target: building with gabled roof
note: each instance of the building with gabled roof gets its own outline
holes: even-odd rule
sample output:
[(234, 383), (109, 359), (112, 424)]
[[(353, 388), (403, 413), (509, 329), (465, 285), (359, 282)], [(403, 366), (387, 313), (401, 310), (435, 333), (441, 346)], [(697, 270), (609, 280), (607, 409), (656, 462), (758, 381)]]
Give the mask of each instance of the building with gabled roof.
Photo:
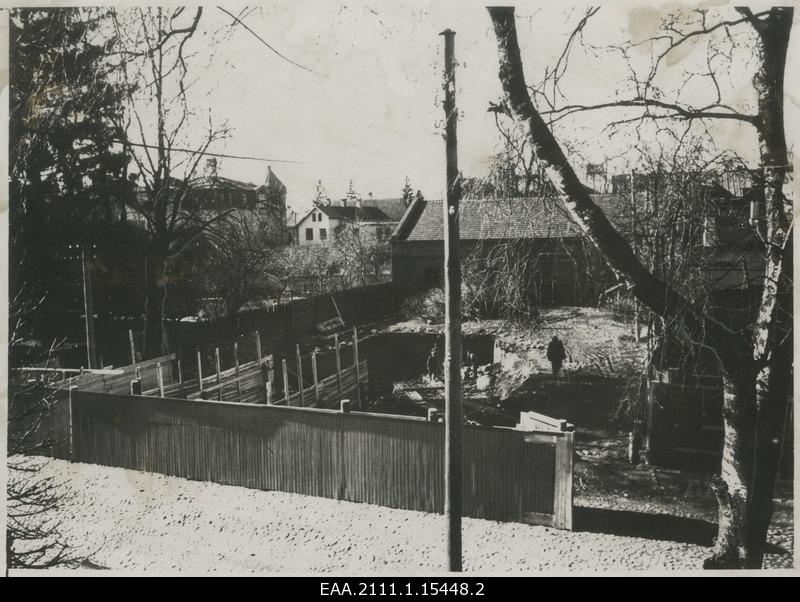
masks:
[(303, 216), (298, 218), (295, 228), (297, 243), (301, 245), (318, 244), (330, 244), (344, 225), (351, 224), (356, 228), (365, 242), (388, 242), (396, 223), (387, 215), (377, 207), (365, 206), (320, 205), (314, 207)]
[[(508, 198), (504, 199), (465, 199), (461, 201), (459, 214), (462, 258), (476, 251), (487, 253), (502, 244), (512, 242), (524, 249), (523, 253), (536, 261), (535, 293), (542, 305), (577, 305), (590, 301), (586, 284), (585, 257), (580, 229), (558, 202), (535, 198)], [(401, 297), (434, 287), (441, 287), (443, 282), (444, 222), (442, 201), (417, 199), (408, 208), (392, 235), (392, 277), (396, 296)], [(594, 194), (592, 198), (613, 222), (619, 206), (619, 196)]]

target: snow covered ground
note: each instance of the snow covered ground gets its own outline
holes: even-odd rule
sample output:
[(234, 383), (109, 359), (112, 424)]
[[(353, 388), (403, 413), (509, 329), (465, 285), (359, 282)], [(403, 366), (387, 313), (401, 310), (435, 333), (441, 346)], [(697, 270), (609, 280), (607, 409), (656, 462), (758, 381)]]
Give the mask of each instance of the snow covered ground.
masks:
[[(92, 562), (108, 569), (139, 573), (232, 574), (250, 573), (269, 574), (382, 574), (386, 575), (441, 574), (445, 572), (445, 524), (443, 516), (278, 492), (266, 492), (122, 469), (41, 459), (43, 476), (52, 476), (70, 492), (57, 512), (66, 538), (84, 552), (92, 552)], [(465, 518), (464, 523), (464, 571), (481, 574), (534, 574), (544, 571), (567, 571), (698, 570), (709, 549), (701, 545), (592, 532), (567, 532), (545, 527)]]

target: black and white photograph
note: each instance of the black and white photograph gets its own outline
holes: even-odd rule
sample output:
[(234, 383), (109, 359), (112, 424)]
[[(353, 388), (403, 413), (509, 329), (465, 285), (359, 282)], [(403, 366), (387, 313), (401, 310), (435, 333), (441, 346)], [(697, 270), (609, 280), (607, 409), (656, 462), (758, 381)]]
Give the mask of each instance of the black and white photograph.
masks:
[(795, 563), (795, 452), (793, 296), (794, 153), (800, 133), (800, 13), (793, 4), (618, 0), (601, 3), (336, 0), (200, 3), (167, 1), (98, 6), (13, 2), (0, 10), (2, 271), (7, 348), (0, 365), (5, 449), (5, 576), (325, 576), (321, 594), (487, 596), (481, 577), (694, 575), (799, 575)]

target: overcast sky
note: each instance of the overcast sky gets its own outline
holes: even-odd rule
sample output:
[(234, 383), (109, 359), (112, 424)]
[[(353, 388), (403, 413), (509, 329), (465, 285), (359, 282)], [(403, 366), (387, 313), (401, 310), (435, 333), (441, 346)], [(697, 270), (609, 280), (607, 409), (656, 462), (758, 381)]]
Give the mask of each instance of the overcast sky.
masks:
[[(489, 102), (500, 99), (496, 43), (484, 2), (337, 2), (309, 0), (263, 5), (243, 18), (247, 25), (288, 58), (316, 72), (305, 71), (277, 56), (240, 25), (210, 56), (199, 56), (196, 65), (203, 64), (202, 79), (192, 90), (197, 106), (209, 106), (215, 118), (228, 120), (232, 137), (209, 150), (275, 159), (271, 167), (287, 186), (289, 203), (298, 210), (310, 206), (318, 179), (333, 199), (343, 196), (351, 179), (361, 195), (399, 196), (406, 175), (429, 198), (441, 196), (444, 178), (444, 143), (442, 137), (441, 81), (443, 38), (437, 34), (448, 27), (456, 31), (457, 99), (461, 117), (458, 127), (460, 170), (467, 175), (486, 175), (489, 158), (500, 149), (492, 114), (485, 112)], [(519, 3), (517, 24), (528, 83), (556, 62), (568, 35), (585, 12), (585, 5)], [(627, 71), (623, 62), (605, 51), (574, 51), (564, 92), (570, 102), (592, 103), (611, 99), (626, 86)], [(653, 35), (663, 14), (656, 3), (608, 2), (589, 23), (583, 40), (598, 47)], [(577, 120), (564, 132), (588, 160), (597, 161), (622, 149), (629, 143), (623, 137), (611, 140), (600, 129), (613, 114), (592, 113)], [(744, 61), (733, 71), (724, 73), (722, 84), (745, 109), (752, 100), (749, 65)], [(238, 179), (261, 183), (266, 173), (266, 163), (223, 158), (219, 173)], [(744, 153), (755, 151), (756, 140), (751, 128), (725, 123), (720, 136)], [(699, 65), (688, 48), (668, 62), (675, 81)], [(218, 8), (208, 6), (201, 27), (208, 32), (229, 26), (232, 20)], [(702, 84), (689, 97), (700, 103), (711, 88)], [(733, 8), (722, 8), (725, 18), (736, 18)], [(633, 60), (646, 62), (650, 54), (643, 52)], [(194, 41), (198, 49), (208, 37), (198, 36)], [(302, 164), (281, 163), (277, 159), (294, 160)]]

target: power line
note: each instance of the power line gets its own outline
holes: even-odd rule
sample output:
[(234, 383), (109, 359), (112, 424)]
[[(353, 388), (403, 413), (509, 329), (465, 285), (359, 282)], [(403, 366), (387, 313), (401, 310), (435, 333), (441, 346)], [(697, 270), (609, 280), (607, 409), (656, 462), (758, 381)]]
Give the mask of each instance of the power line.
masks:
[(279, 52), (240, 19), (225, 9), (219, 6), (216, 7), (228, 15), (241, 25), (273, 52), (286, 61), (293, 65), (316, 75), (323, 77), (321, 74), (290, 59)]
[[(294, 164), (305, 164), (307, 162), (291, 160), (234, 155), (201, 151), (193, 149), (188, 149), (172, 147), (166, 150), (170, 152), (182, 152), (224, 158), (228, 158), (267, 162)], [(154, 149), (159, 149), (154, 145), (124, 141), (116, 138), (115, 141), (124, 145), (131, 146)]]

